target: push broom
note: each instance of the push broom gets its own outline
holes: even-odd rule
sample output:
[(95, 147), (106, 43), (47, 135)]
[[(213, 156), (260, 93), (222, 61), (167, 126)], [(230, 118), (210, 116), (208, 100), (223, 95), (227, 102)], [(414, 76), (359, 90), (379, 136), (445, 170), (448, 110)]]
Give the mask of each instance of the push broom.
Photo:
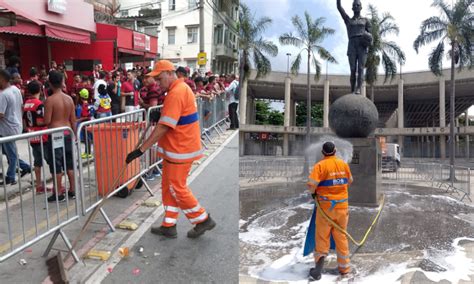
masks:
[[(64, 260), (71, 256), (72, 252), (88, 228), (108, 199), (109, 198), (103, 198), (97, 205), (89, 216), (82, 228), (77, 237), (72, 244), (72, 248), (63, 260), (62, 256), (60, 252), (55, 256), (47, 260), (46, 264), (48, 268), (48, 274), (51, 281), (55, 284), (64, 284), (69, 283), (66, 271), (64, 265)], [(146, 128), (144, 133), (140, 136), (139, 140), (134, 148), (134, 150), (138, 149), (141, 145), (151, 125), (150, 123)], [(116, 178), (108, 192), (113, 191), (118, 185), (120, 181), (120, 178)], [(118, 177), (122, 176), (127, 168), (128, 164), (125, 164), (119, 172)]]

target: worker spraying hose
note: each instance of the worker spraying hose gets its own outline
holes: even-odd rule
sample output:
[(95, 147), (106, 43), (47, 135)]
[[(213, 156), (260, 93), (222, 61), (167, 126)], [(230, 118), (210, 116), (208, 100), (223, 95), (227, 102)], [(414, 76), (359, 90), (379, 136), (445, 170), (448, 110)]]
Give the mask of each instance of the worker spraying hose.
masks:
[[(322, 151), (324, 158), (314, 166), (307, 183), (309, 189), (316, 201), (320, 203), (320, 207), (328, 217), (345, 230), (347, 227), (349, 214), (348, 207), (348, 187), (352, 182), (352, 175), (348, 164), (336, 156), (336, 148), (333, 142), (327, 142), (323, 144)], [(328, 255), (331, 243), (331, 235), (334, 239), (337, 256), (338, 270), (341, 275), (347, 275), (350, 271), (349, 247), (347, 238), (345, 234), (337, 230), (333, 230), (333, 225), (325, 219), (319, 210), (316, 214), (315, 223), (316, 226), (315, 235), (316, 242), (314, 252), (315, 267), (310, 270), (310, 276), (313, 280), (317, 280), (321, 279), (321, 274), (324, 264), (324, 260)]]
[[(371, 224), (360, 241), (356, 241), (347, 231), (348, 215), (348, 188), (353, 181), (350, 169), (346, 161), (350, 160), (349, 152), (352, 152), (352, 147), (343, 140), (337, 140), (338, 145), (342, 147), (342, 151), (337, 152), (334, 142), (325, 142), (322, 146), (322, 151), (323, 157), (314, 167), (308, 179), (308, 187), (315, 201), (315, 205), (307, 233), (303, 251), (305, 257), (313, 252), (316, 265), (310, 271), (310, 280), (321, 280), (321, 274), (323, 270), (324, 260), (328, 253), (329, 249), (335, 249), (337, 254), (338, 271), (341, 278), (350, 278), (354, 273), (349, 266), (350, 260), (353, 256), (363, 246), (376, 223), (380, 215), (384, 205), (384, 196), (382, 195), (378, 212)], [(358, 247), (349, 256), (349, 248), (347, 238)]]

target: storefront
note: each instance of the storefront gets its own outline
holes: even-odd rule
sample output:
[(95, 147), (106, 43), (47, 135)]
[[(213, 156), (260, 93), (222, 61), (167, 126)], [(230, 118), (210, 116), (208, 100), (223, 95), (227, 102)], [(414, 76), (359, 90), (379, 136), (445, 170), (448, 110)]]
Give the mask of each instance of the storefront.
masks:
[(98, 42), (105, 42), (112, 41), (115, 47), (113, 51), (114, 63), (118, 65), (122, 65), (126, 63), (133, 63), (142, 65), (149, 65), (151, 61), (155, 60), (158, 52), (158, 38), (124, 28), (113, 25), (103, 24), (97, 23), (96, 30), (97, 28), (97, 33), (96, 37)]
[[(51, 68), (50, 63), (53, 59), (59, 64), (65, 63), (68, 74), (68, 84), (72, 82), (72, 78), (75, 73), (90, 74), (94, 65), (100, 63), (105, 70), (111, 70), (116, 66), (128, 63), (139, 64), (143, 66), (151, 65), (151, 61), (155, 60), (158, 52), (158, 38), (113, 25), (94, 23), (94, 10), (92, 5), (83, 1), (61, 0), (38, 0), (32, 1), (0, 0), (0, 13), (12, 13), (17, 17), (15, 26), (0, 27), (0, 67), (4, 68), (12, 56), (20, 57), (20, 73), (23, 78), (28, 78), (31, 67), (36, 67), (39, 71), (43, 65), (47, 71)], [(35, 11), (34, 15), (26, 11)]]
[(15, 15), (14, 25), (10, 26), (0, 27), (0, 67), (4, 68), (8, 61), (13, 56), (20, 58), (20, 72), (23, 78), (28, 78), (29, 71), (32, 66), (40, 69), (42, 65), (49, 69), (51, 60), (56, 60), (52, 46), (58, 43), (74, 43), (78, 46), (86, 46), (91, 44), (91, 34), (96, 33), (96, 28), (94, 20), (94, 11), (92, 5), (83, 1), (57, 0), (41, 0), (29, 1), (7, 0), (0, 0), (1, 13), (11, 13)]

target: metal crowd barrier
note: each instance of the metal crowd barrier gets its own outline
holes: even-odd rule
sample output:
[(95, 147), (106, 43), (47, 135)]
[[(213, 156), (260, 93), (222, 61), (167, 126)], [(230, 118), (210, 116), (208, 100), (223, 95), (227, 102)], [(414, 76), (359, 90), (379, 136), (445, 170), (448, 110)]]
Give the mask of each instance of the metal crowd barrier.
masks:
[[(26, 170), (24, 161), (31, 166), (31, 184), (21, 180), (20, 173), (15, 169), (17, 185), (9, 185), (10, 190), (19, 190), (19, 203), (15, 201), (10, 201), (5, 183), (6, 173), (4, 162), (0, 158), (0, 168), (3, 175), (3, 191), (6, 205), (1, 209), (3, 228), (0, 232), (0, 263), (47, 237), (53, 235), (43, 256), (48, 255), (57, 239), (60, 235), (76, 261), (80, 261), (73, 249), (63, 229), (69, 224), (79, 219), (80, 213), (78, 199), (72, 199), (67, 193), (74, 188), (77, 195), (81, 190), (77, 187), (78, 165), (75, 143), (76, 137), (71, 128), (63, 127), (0, 138), (0, 147), (14, 149), (18, 157), (16, 167)], [(64, 201), (60, 201), (57, 196), (53, 202), (48, 202), (48, 197), (52, 194), (46, 191), (42, 193), (36, 190), (36, 184), (41, 185), (44, 189), (51, 188), (51, 182), (54, 194), (59, 195), (58, 188), (63, 188), (66, 192)], [(73, 183), (69, 181), (62, 167), (66, 167), (67, 171), (72, 171)], [(24, 151), (18, 151), (18, 145), (28, 148), (26, 160)], [(64, 172), (61, 183), (57, 185), (57, 179), (53, 178)], [(34, 171), (34, 164), (36, 166), (38, 177)]]
[[(148, 170), (147, 176), (150, 180), (153, 176), (159, 175), (157, 174), (162, 175), (161, 167), (163, 160), (158, 155), (158, 147), (155, 143), (148, 151), (148, 153), (145, 153), (146, 162), (146, 166)], [(147, 113), (147, 127), (148, 131), (147, 134), (147, 138), (152, 133), (158, 123), (160, 116), (161, 110), (163, 106), (159, 105), (148, 108)]]
[[(64, 155), (62, 162), (66, 165), (67, 159), (72, 159), (75, 192), (77, 197), (74, 201), (66, 194), (64, 205), (58, 200), (52, 203), (47, 203), (48, 193), (41, 195), (32, 190), (32, 184), (24, 182), (18, 177), (19, 202), (10, 203), (7, 194), (7, 186), (3, 185), (5, 200), (4, 217), (6, 230), (0, 230), (0, 263), (52, 234), (54, 234), (44, 254), (48, 255), (57, 239), (60, 235), (76, 261), (80, 261), (63, 230), (65, 226), (77, 220), (91, 211), (103, 200), (117, 194), (119, 195), (143, 184), (151, 195), (154, 194), (143, 177), (153, 168), (161, 175), (160, 165), (162, 161), (157, 154), (157, 147), (152, 147), (142, 157), (129, 164), (123, 177), (117, 177), (121, 167), (125, 165), (126, 155), (133, 150), (142, 135), (149, 137), (157, 123), (151, 116), (163, 106), (156, 106), (146, 110), (142, 109), (130, 112), (79, 123), (76, 133), (65, 127), (0, 138), (0, 146), (11, 142), (15, 148), (17, 143), (28, 144), (31, 139), (49, 135), (56, 141), (53, 145), (57, 150), (48, 152), (56, 159), (56, 151), (71, 152), (71, 157)], [(215, 135), (221, 136), (224, 132), (222, 128), (227, 119), (225, 94), (221, 94), (206, 105), (198, 98), (198, 109), (203, 143), (206, 147), (205, 138), (211, 142)], [(51, 183), (56, 184), (56, 179), (51, 178), (59, 171), (53, 162), (53, 175), (47, 175), (45, 162), (41, 168), (41, 178), (44, 189)], [(45, 160), (45, 150), (49, 144), (40, 140), (40, 160)], [(100, 211), (111, 231), (116, 230), (103, 208)], [(70, 145), (64, 143), (63, 134), (67, 130), (73, 138)], [(28, 163), (33, 166), (34, 156), (31, 147), (27, 144), (28, 150)], [(0, 158), (0, 167), (4, 184), (6, 173), (4, 162)], [(117, 178), (121, 178), (118, 188), (109, 188)], [(63, 177), (66, 193), (70, 189), (71, 185), (66, 182), (67, 178)], [(206, 108), (212, 112), (204, 119), (204, 112)], [(31, 181), (35, 182), (35, 176), (31, 170)], [(19, 159), (24, 155), (17, 151)], [(19, 160), (16, 167), (20, 167)]]
[(402, 184), (406, 187), (410, 183), (428, 183), (431, 187), (440, 189), (452, 195), (456, 195), (461, 201), (466, 197), (471, 201), (471, 171), (469, 167), (454, 166), (443, 164), (421, 162), (411, 161), (403, 162), (399, 168), (392, 172), (382, 172), (382, 179), (389, 182), (393, 182)]
[[(121, 177), (117, 176), (124, 165), (127, 154), (133, 151), (141, 136), (145, 134), (147, 121), (146, 113), (144, 109), (134, 111), (84, 122), (79, 125), (77, 132), (81, 137), (82, 144), (84, 144), (86, 149), (84, 159), (86, 163), (79, 163), (79, 171), (81, 174), (79, 177), (80, 186), (83, 190), (81, 191), (82, 211), (84, 216), (92, 210), (105, 198), (107, 199), (116, 194), (122, 197), (126, 197), (130, 190), (143, 184), (151, 195), (154, 194), (142, 176), (148, 171), (146, 163), (146, 154), (142, 158), (134, 161), (128, 165), (124, 173)], [(102, 207), (100, 210), (101, 214), (112, 231), (116, 230)], [(116, 179), (120, 179), (118, 188), (110, 188)], [(81, 143), (77, 143), (77, 149), (79, 153), (82, 148)], [(92, 147), (91, 153), (87, 153), (90, 143)]]
[(226, 131), (221, 127), (224, 125), (229, 126), (227, 123), (228, 116), (226, 104), (226, 93), (224, 92), (210, 100), (206, 98), (198, 98), (197, 101), (199, 116), (199, 120), (203, 141), (204, 146), (207, 148), (206, 140), (211, 143), (213, 143), (216, 136), (220, 137)]
[(294, 178), (298, 178), (302, 176), (303, 170), (303, 161), (300, 159), (293, 159), (285, 158), (281, 159), (276, 158), (272, 159), (245, 160), (240, 159), (239, 164), (239, 176), (242, 178), (248, 178), (250, 183), (256, 181), (279, 177), (287, 178), (287, 180)]

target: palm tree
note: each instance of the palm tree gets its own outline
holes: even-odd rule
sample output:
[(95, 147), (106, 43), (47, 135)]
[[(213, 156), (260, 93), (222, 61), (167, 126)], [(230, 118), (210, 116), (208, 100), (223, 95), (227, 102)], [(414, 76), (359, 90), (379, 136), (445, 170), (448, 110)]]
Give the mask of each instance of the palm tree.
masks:
[(392, 34), (399, 35), (399, 27), (394, 22), (394, 18), (388, 13), (383, 13), (380, 18), (376, 6), (369, 5), (370, 20), (372, 28), (373, 44), (369, 48), (366, 65), (366, 82), (371, 88), (371, 100), (374, 101), (374, 86), (377, 81), (377, 72), (381, 62), (385, 73), (384, 84), (389, 78), (391, 82), (397, 74), (397, 63), (401, 65), (405, 63), (405, 54), (395, 42), (386, 40), (385, 37)]
[[(259, 19), (255, 19), (248, 6), (243, 3), (240, 3), (239, 24), (239, 46), (241, 54), (240, 57), (240, 86), (241, 96), (240, 105), (246, 104), (247, 84), (252, 62), (257, 71), (256, 78), (259, 78), (271, 72), (271, 63), (266, 54), (275, 57), (278, 53), (278, 47), (272, 42), (263, 38), (262, 35), (272, 22), (272, 19), (265, 17)], [(242, 123), (245, 123), (245, 115), (242, 111), (245, 107), (240, 107)]]
[[(335, 33), (335, 30), (324, 26), (325, 18), (321, 17), (314, 20), (312, 18), (306, 10), (305, 13), (305, 24), (297, 14), (292, 19), (292, 23), (296, 30), (296, 35), (291, 32), (282, 34), (279, 39), (280, 43), (284, 45), (291, 45), (301, 49), (291, 65), (291, 72), (296, 75), (298, 73), (302, 59), (302, 54), (305, 50), (307, 54), (307, 92), (306, 143), (306, 149), (308, 149), (310, 145), (311, 111), (311, 89), (310, 72), (311, 64), (316, 69), (315, 80), (318, 80), (321, 73), (321, 65), (316, 56), (316, 52), (321, 59), (325, 60), (332, 63), (337, 63), (336, 59), (332, 56), (328, 50), (324, 48), (321, 44), (326, 37)], [(308, 173), (308, 155), (306, 152), (305, 157), (304, 174)]]
[[(418, 52), (419, 48), (432, 42), (439, 40), (438, 44), (431, 53), (428, 60), (429, 66), (432, 72), (438, 76), (442, 76), (442, 62), (445, 50), (445, 45), (449, 45), (448, 55), (447, 56), (451, 61), (451, 83), (450, 106), (450, 148), (450, 165), (454, 166), (455, 147), (454, 140), (455, 96), (455, 68), (457, 63), (460, 72), (465, 66), (470, 69), (474, 67), (474, 59), (472, 52), (474, 45), (474, 13), (471, 6), (474, 2), (474, 0), (458, 0), (453, 7), (449, 5), (442, 0), (435, 0), (432, 5), (441, 11), (441, 16), (433, 16), (423, 21), (420, 28), (420, 34), (414, 42), (414, 49)], [(454, 170), (451, 166), (450, 180), (454, 182)]]

